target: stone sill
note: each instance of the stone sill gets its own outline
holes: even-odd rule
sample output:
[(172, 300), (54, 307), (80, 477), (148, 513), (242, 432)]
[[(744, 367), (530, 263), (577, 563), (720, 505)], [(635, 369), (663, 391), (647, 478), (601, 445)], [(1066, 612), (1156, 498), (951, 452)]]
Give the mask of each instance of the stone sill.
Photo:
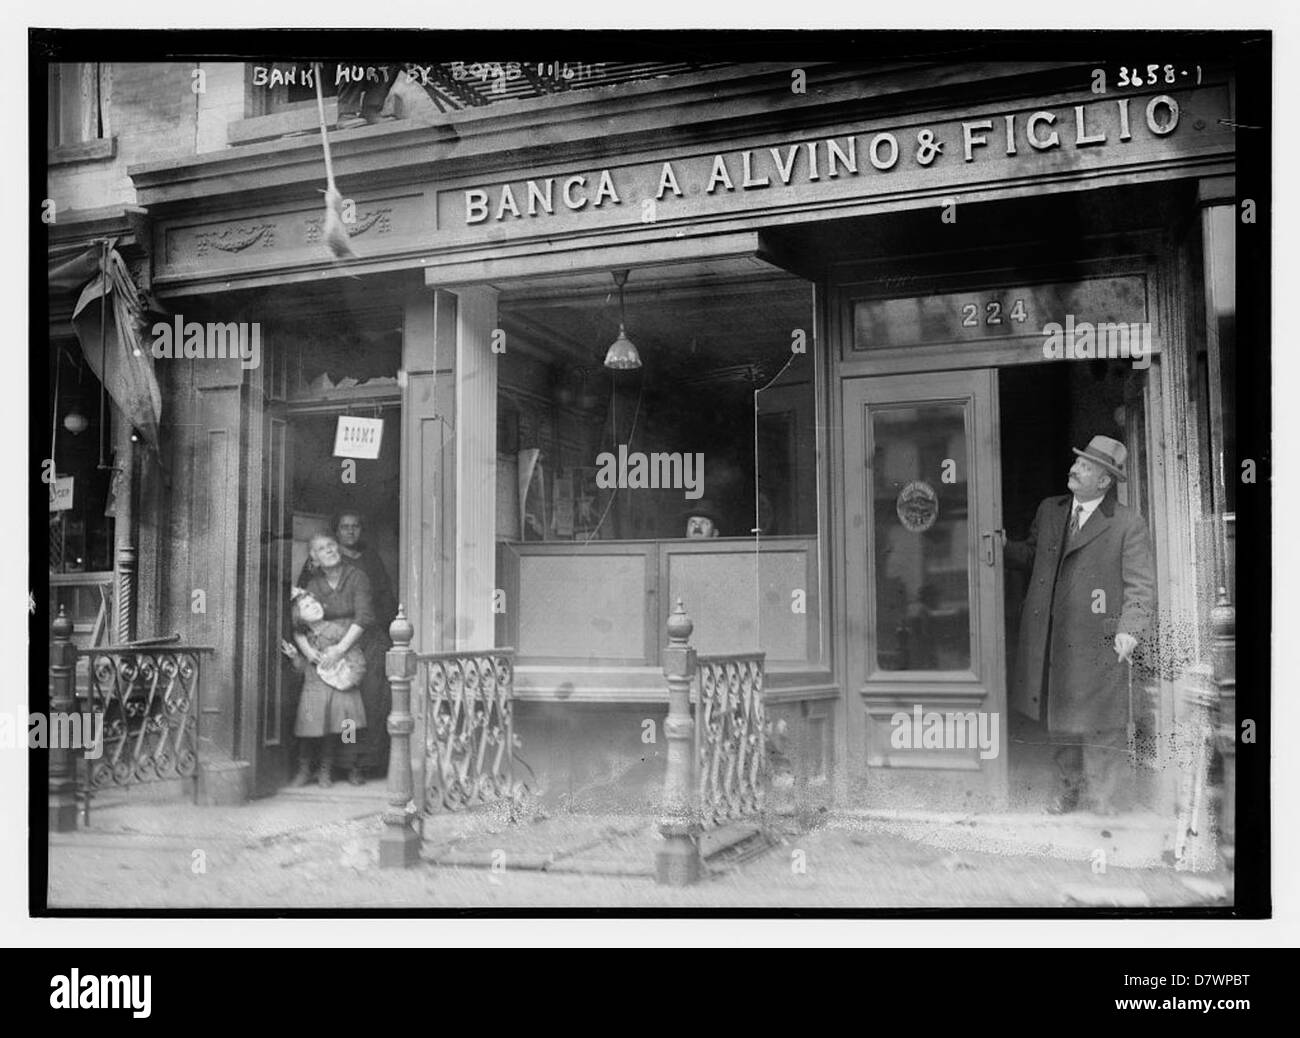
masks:
[(109, 159), (115, 158), (117, 137), (108, 138), (102, 138), (84, 142), (59, 146), (48, 151), (47, 160), (49, 167)]
[[(227, 128), (227, 142), (232, 146), (261, 143), (282, 137), (301, 134), (313, 131), (319, 133), (319, 113), (315, 100), (290, 106), (271, 114), (246, 118), (231, 123)], [(326, 127), (334, 130), (338, 119), (338, 98), (332, 97), (324, 100)]]

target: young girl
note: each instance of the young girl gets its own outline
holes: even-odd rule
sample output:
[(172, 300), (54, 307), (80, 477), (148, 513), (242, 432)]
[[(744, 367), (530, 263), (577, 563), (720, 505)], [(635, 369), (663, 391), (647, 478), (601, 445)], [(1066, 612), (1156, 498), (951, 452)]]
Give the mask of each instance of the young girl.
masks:
[[(342, 641), (351, 626), (351, 622), (325, 619), (324, 608), (318, 599), (297, 586), (292, 591), (295, 650), (287, 641), (282, 646), (285, 655), (304, 671), (304, 683), (295, 726), (295, 734), (300, 740), (299, 769), (290, 785), (301, 786), (309, 780), (314, 757), (317, 763), (318, 782), (323, 788), (331, 785), (331, 772), (339, 737), (349, 729), (350, 741), (355, 743), (358, 732), (367, 725), (359, 687), (366, 672), (363, 651), (354, 644), (342, 654), (326, 654), (328, 650)], [(355, 765), (348, 776), (351, 783), (360, 784), (364, 781)]]

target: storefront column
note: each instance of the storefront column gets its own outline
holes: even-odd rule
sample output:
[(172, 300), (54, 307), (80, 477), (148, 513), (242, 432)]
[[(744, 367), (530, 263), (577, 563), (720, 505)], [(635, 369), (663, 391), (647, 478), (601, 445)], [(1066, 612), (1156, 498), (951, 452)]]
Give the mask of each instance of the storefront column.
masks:
[(451, 292), (418, 292), (405, 305), (402, 368), (401, 523), (399, 599), (414, 630), (412, 648), (424, 654), (452, 648), (445, 619), (454, 614), (454, 548), (450, 538), (454, 529), (455, 487), (454, 483), (455, 423), (453, 389), (457, 299)]
[(455, 649), (482, 649), (494, 646), (493, 600), (495, 585), (497, 351), (509, 348), (502, 333), (497, 330), (497, 291), (483, 286), (458, 290), (456, 354), (456, 605), (454, 635)]
[(452, 292), (441, 290), (411, 298), (406, 307), (404, 324), (402, 473), (403, 519), (400, 595), (415, 631), (414, 648), (420, 653), (491, 647), (494, 640), (493, 595), (495, 587), (496, 428), (497, 350), (508, 347), (497, 332), (497, 292), (487, 287), (469, 287)]
[[(454, 594), (454, 551), (448, 538), (454, 528), (454, 423), (453, 368), (457, 297), (445, 291), (421, 291), (410, 296), (404, 305), (402, 366), (398, 374), (401, 389), (400, 526), (398, 591), (399, 612), (408, 622), (407, 644), (395, 649), (429, 654), (451, 648), (444, 618), (452, 614)], [(401, 711), (403, 687), (394, 678), (394, 665), (390, 661), (388, 671), (393, 692), (393, 710), (387, 722), (392, 744), (389, 779), (390, 798), (410, 787), (417, 809), (423, 805), (424, 775), (424, 697), (418, 680), (407, 689), (407, 711)], [(416, 678), (414, 656), (396, 657), (390, 652), (390, 660), (404, 657), (406, 669), (396, 668), (405, 677)], [(401, 761), (402, 730), (409, 724), (412, 729), (407, 760)], [(399, 853), (390, 850), (384, 860), (406, 863), (404, 843)], [(404, 766), (410, 769), (409, 787), (399, 770)], [(394, 829), (398, 845), (408, 838)]]

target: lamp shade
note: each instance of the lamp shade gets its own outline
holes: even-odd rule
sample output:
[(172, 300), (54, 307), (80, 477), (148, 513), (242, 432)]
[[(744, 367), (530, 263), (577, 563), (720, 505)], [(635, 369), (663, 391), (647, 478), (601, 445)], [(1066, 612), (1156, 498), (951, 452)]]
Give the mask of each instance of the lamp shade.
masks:
[(607, 351), (604, 362), (604, 366), (612, 370), (632, 370), (641, 368), (642, 364), (639, 354), (635, 346), (626, 336), (624, 326), (620, 323), (618, 335)]
[(85, 431), (89, 424), (89, 422), (85, 415), (81, 413), (78, 407), (74, 406), (65, 416), (63, 420), (64, 427), (73, 435), (78, 435)]

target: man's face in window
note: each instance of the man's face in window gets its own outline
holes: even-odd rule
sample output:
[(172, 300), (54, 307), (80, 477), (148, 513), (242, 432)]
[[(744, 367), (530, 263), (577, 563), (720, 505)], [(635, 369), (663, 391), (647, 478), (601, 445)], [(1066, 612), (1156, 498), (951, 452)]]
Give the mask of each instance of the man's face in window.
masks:
[(686, 538), (710, 538), (717, 537), (719, 533), (712, 519), (704, 516), (690, 516), (687, 521)]
[(360, 539), (362, 532), (362, 525), (358, 516), (345, 514), (340, 517), (337, 530), (339, 542), (343, 547), (354, 548)]

